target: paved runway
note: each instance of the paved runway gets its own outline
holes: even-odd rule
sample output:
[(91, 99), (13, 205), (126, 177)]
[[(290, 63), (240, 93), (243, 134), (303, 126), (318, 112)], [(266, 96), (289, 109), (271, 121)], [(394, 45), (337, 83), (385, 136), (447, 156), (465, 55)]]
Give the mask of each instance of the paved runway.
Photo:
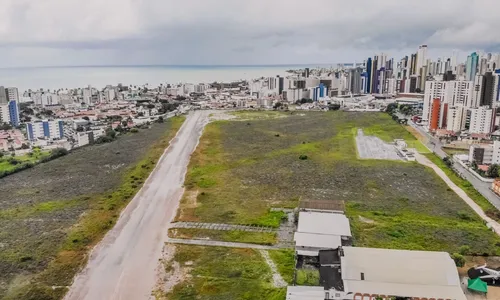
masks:
[(394, 146), (383, 141), (379, 138), (374, 136), (365, 136), (362, 129), (358, 129), (358, 133), (356, 137), (356, 143), (359, 157), (363, 159), (372, 159), (395, 160), (403, 160), (403, 158), (398, 155), (395, 147)]
[(167, 239), (168, 226), (176, 212), (183, 190), (184, 179), (191, 154), (196, 147), (204, 127), (208, 121), (209, 111), (196, 111), (190, 113), (166, 152), (140, 191), (123, 211), (115, 227), (107, 233), (103, 240), (95, 247), (85, 268), (76, 278), (65, 299), (69, 300), (82, 299), (95, 300), (128, 299), (133, 300), (150, 299), (156, 280), (156, 272), (164, 243)]

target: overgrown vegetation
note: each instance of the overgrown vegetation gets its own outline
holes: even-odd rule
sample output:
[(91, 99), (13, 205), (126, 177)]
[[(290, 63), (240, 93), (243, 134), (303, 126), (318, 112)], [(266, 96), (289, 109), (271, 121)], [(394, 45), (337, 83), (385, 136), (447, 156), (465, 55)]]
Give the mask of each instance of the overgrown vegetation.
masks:
[[(405, 128), (393, 121), (389, 115), (382, 113), (304, 112), (300, 114), (281, 113), (282, 117), (267, 119), (253, 119), (248, 126), (248, 121), (221, 121), (209, 124), (191, 160), (185, 184), (187, 191), (182, 200), (177, 219), (183, 221), (196, 221), (220, 223), (269, 224), (270, 207), (296, 207), (299, 199), (326, 200), (342, 200), (346, 202), (346, 212), (351, 221), (355, 245), (360, 246), (405, 249), (439, 250), (454, 253), (463, 245), (471, 246), (471, 253), (497, 255), (500, 240), (495, 234), (488, 230), (480, 218), (430, 169), (416, 163), (406, 162), (357, 159), (354, 137), (357, 128), (362, 128), (367, 135), (375, 135), (388, 142), (400, 137), (410, 143), (420, 144)], [(308, 155), (308, 160), (298, 160), (299, 155)], [(361, 216), (374, 222), (363, 222)]]
[(275, 232), (252, 232), (238, 231), (234, 230), (230, 231), (215, 230), (199, 229), (175, 228), (177, 229), (169, 229), (169, 236), (173, 238), (196, 239), (207, 239), (221, 241), (225, 241), (245, 243), (259, 244), (266, 245), (272, 245), (277, 243), (277, 237)]
[(56, 158), (62, 156), (59, 149), (55, 149), (51, 151), (42, 151), (38, 148), (34, 148), (32, 152), (28, 154), (21, 156), (14, 156), (10, 155), (8, 156), (0, 152), (0, 178), (16, 173), (23, 170), (31, 168), (39, 163), (46, 162)]
[(113, 143), (87, 147), (79, 149), (64, 157), (0, 180), (0, 225), (3, 229), (0, 235), (0, 243), (7, 246), (0, 248), (0, 279), (4, 284), (0, 285), (0, 299), (61, 299), (75, 274), (86, 261), (88, 252), (115, 223), (121, 210), (140, 188), (185, 118), (180, 117), (170, 119), (162, 125), (158, 125), (149, 131), (126, 136)]
[(454, 170), (449, 167), (444, 161), (434, 154), (426, 154), (425, 156), (440, 168), (450, 179), (454, 183), (458, 186), (475, 202), (482, 208), (486, 215), (495, 220), (500, 222), (500, 213), (482, 194), (477, 191), (471, 183), (457, 175)]
[(296, 284), (300, 286), (319, 286), (320, 284), (320, 277), (319, 270), (315, 269), (298, 269), (297, 272)]
[(174, 300), (187, 299), (214, 300), (254, 299), (281, 300), (285, 298), (286, 289), (280, 289), (272, 287), (272, 272), (258, 251), (251, 249), (245, 249), (213, 247), (187, 246), (177, 245), (174, 260), (178, 262), (190, 275), (184, 282), (178, 285), (167, 295), (167, 299)]
[(272, 250), (268, 251), (271, 258), (274, 262), (279, 272), (285, 281), (289, 284), (293, 284), (293, 277), (295, 269), (295, 251), (292, 249), (284, 249), (282, 250)]

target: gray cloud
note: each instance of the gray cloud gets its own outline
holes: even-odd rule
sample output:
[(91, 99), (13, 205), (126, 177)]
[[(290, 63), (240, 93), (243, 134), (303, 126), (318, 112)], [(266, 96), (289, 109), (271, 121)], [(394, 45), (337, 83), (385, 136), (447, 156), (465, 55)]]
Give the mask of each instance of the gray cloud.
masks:
[(396, 56), (408, 54), (423, 42), (429, 45), (431, 55), (449, 54), (453, 48), (461, 51), (500, 49), (500, 31), (496, 30), (496, 15), (500, 8), (499, 0), (335, 0), (259, 0), (245, 1), (223, 0), (43, 0), (0, 0), (0, 66), (114, 64), (260, 64), (327, 63), (361, 60), (380, 51)]

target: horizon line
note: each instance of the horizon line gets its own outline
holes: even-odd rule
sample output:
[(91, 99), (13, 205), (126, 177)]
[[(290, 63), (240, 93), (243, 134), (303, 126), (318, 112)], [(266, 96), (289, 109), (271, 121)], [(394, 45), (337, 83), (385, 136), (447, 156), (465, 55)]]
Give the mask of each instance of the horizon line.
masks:
[[(114, 65), (58, 65), (36, 66), (22, 66), (4, 67), (0, 67), (0, 69), (24, 69), (47, 68), (91, 68), (102, 67), (100, 68), (109, 67), (107, 68), (115, 67), (119, 68), (120, 67), (126, 68), (127, 67), (288, 67), (301, 66), (305, 67), (310, 66), (333, 66), (339, 64), (339, 63), (302, 63), (298, 64), (297, 63), (293, 64), (142, 64), (132, 65), (134, 64)], [(341, 64), (355, 64), (353, 63), (340, 63)]]

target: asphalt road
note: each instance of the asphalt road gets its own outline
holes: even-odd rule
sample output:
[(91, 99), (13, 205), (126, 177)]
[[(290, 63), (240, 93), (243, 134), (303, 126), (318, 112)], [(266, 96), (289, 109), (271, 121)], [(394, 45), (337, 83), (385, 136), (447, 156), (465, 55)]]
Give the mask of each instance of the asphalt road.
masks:
[[(481, 181), (464, 167), (457, 163), (453, 163), (453, 167), (460, 175), (471, 183), (474, 187), (477, 190), (492, 204), (498, 209), (500, 210), (500, 199), (491, 189), (491, 183)], [(442, 149), (443, 146), (441, 142), (426, 132), (419, 126), (410, 121), (411, 122), (407, 123), (416, 129), (427, 138), (428, 142), (427, 142), (426, 146), (430, 149), (440, 157), (443, 158), (447, 155)]]
[(174, 216), (183, 192), (184, 179), (191, 154), (196, 147), (204, 127), (208, 121), (209, 111), (196, 111), (190, 113), (171, 144), (146, 182), (144, 186), (124, 210), (115, 226), (93, 250), (87, 265), (76, 278), (65, 299), (69, 300), (80, 299), (96, 300), (123, 299), (131, 300), (150, 299), (156, 282), (156, 272), (164, 243), (167, 239), (168, 225)]

